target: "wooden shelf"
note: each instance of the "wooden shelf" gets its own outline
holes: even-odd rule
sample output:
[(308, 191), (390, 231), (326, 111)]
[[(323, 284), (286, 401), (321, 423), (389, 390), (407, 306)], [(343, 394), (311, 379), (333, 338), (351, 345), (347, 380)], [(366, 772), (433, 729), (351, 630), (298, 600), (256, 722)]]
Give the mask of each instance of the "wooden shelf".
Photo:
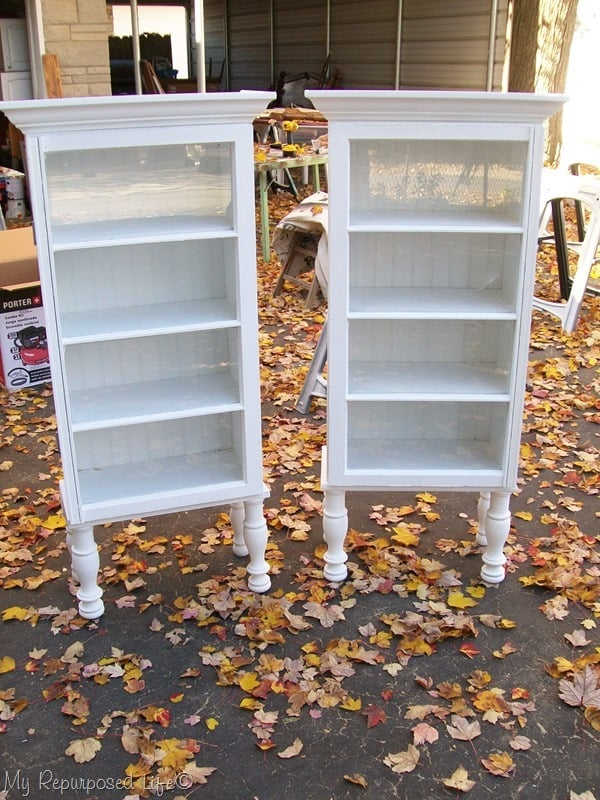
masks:
[(509, 375), (504, 371), (495, 369), (491, 366), (465, 363), (432, 363), (364, 362), (360, 361), (349, 363), (348, 400), (371, 400), (378, 401), (393, 400), (436, 401), (449, 399), (459, 401), (472, 401), (483, 402), (488, 401), (509, 402)]
[(239, 326), (232, 303), (222, 298), (153, 304), (148, 305), (65, 313), (61, 315), (62, 341), (64, 345), (173, 333), (235, 327)]
[(236, 236), (230, 221), (225, 217), (198, 217), (183, 215), (125, 219), (52, 226), (53, 249), (58, 251), (148, 243), (155, 243), (193, 239), (214, 238), (230, 238)]
[(243, 481), (243, 469), (238, 456), (231, 449), (209, 453), (205, 452), (196, 455), (174, 456), (137, 463), (100, 468), (80, 470), (78, 474), (81, 501), (84, 507), (120, 502), (153, 496), (165, 495), (171, 492), (188, 492), (195, 489), (204, 491), (207, 487)]
[(76, 432), (163, 420), (174, 419), (241, 410), (239, 391), (233, 378), (229, 372), (218, 372), (209, 375), (150, 381), (75, 391), (71, 392), (71, 412), (72, 430)]
[(515, 310), (505, 299), (501, 290), (487, 290), (440, 288), (389, 288), (385, 287), (361, 288), (350, 288), (349, 311), (348, 316), (353, 319), (392, 319), (396, 318), (415, 319), (463, 319), (516, 320)]

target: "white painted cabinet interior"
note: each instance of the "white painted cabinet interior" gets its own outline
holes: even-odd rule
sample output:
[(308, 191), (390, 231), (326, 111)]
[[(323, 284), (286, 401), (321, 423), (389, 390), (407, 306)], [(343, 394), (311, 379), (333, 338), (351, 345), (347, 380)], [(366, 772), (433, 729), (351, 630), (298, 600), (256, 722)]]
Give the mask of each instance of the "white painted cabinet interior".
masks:
[(544, 120), (562, 105), (562, 97), (448, 92), (308, 92), (330, 123), (329, 202), (330, 304), (328, 324), (328, 439), (321, 482), (325, 488), (324, 529), (327, 546), (325, 575), (331, 580), (344, 580), (346, 571), (343, 542), (348, 525), (343, 496), (347, 490), (434, 489), (481, 490), (479, 543), (487, 545), (481, 576), (492, 584), (504, 579), (503, 545), (510, 527), (509, 496), (516, 485), (535, 264)]
[(265, 559), (266, 527), (262, 513), (261, 421), (258, 364), (252, 134), (251, 121), (273, 95), (249, 92), (237, 94), (109, 98), (21, 103), (1, 106), (27, 137), (28, 166), (48, 333), (64, 478), (61, 488), (72, 544), (74, 569), (81, 581), (80, 613), (91, 618), (103, 613), (92, 561), (91, 526), (99, 522), (229, 503), (246, 506), (237, 516), (234, 551), (239, 555), (250, 552), (249, 587), (262, 592), (270, 586)]

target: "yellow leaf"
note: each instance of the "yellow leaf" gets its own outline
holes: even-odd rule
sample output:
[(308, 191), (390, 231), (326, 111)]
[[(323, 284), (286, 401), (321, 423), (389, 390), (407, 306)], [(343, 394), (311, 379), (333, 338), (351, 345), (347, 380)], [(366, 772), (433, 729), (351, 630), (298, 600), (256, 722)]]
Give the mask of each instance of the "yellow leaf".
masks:
[(462, 592), (458, 591), (454, 591), (449, 593), (447, 603), (450, 607), (464, 609), (464, 608), (476, 606), (477, 604), (473, 599), (464, 596)]
[(267, 159), (265, 152), (261, 151), (257, 151), (255, 154), (255, 160), (258, 162), (265, 162)]
[(497, 623), (497, 627), (503, 629), (511, 629), (516, 627), (516, 622), (507, 618), (503, 618)]
[(184, 696), (184, 693), (178, 693), (170, 696), (170, 702), (174, 703), (175, 704), (179, 703), (183, 700)]
[(42, 523), (42, 527), (51, 530), (55, 530), (67, 527), (66, 526), (66, 520), (62, 514), (56, 514), (50, 516)]
[(429, 492), (423, 492), (416, 495), (417, 499), (429, 504), (437, 502), (437, 497)]
[(6, 609), (2, 612), (2, 620), (6, 622), (7, 621), (16, 619), (21, 621), (27, 618), (29, 614), (29, 610), (22, 607), (14, 606)]
[(211, 717), (206, 719), (205, 722), (206, 727), (211, 731), (215, 730), (219, 723), (216, 719)]
[(253, 711), (261, 709), (263, 705), (259, 700), (251, 697), (244, 697), (240, 703), (240, 708)]
[(16, 665), (15, 661), (12, 657), (8, 656), (3, 656), (5, 657), (0, 658), (0, 674), (7, 673), (14, 670)]
[(239, 679), (239, 685), (242, 689), (248, 693), (251, 693), (256, 687), (260, 685), (260, 682), (257, 678), (257, 674), (253, 672), (249, 672)]
[(419, 544), (419, 537), (413, 533), (405, 526), (393, 527), (394, 534), (391, 538), (391, 540), (395, 541), (404, 546), (411, 546)]
[(350, 711), (359, 711), (362, 706), (362, 702), (360, 697), (355, 699), (348, 697), (340, 704), (340, 708)]
[(514, 516), (524, 520), (527, 521), (532, 521), (533, 517), (533, 516), (531, 512), (523, 511), (519, 511), (514, 514)]
[(485, 595), (485, 588), (482, 586), (471, 586), (466, 589), (468, 594), (472, 597), (476, 599), (482, 599)]

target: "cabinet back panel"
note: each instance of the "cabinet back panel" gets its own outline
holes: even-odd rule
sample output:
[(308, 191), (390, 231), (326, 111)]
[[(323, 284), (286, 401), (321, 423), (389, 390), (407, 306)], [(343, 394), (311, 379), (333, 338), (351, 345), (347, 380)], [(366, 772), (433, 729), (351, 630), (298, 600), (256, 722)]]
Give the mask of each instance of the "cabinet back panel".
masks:
[(232, 222), (232, 170), (233, 144), (226, 143), (182, 144), (55, 152), (47, 153), (45, 158), (52, 226), (158, 217), (189, 216), (201, 219), (215, 217)]
[(194, 333), (176, 334), (73, 345), (66, 349), (65, 364), (69, 389), (73, 391), (187, 377), (207, 377), (225, 372), (230, 373), (236, 385), (238, 384), (239, 348), (239, 329), (223, 329)]
[(127, 426), (114, 429), (88, 431), (75, 434), (75, 443), (78, 470), (99, 469), (119, 465), (153, 462), (175, 456), (205, 455), (208, 460), (212, 454), (222, 451), (231, 451), (238, 440), (234, 428), (242, 415), (238, 412)]
[(508, 234), (426, 233), (351, 233), (350, 238), (350, 288), (448, 288), (482, 290), (502, 290), (506, 300), (514, 302), (515, 288), (520, 257), (521, 236)]
[(460, 320), (384, 320), (351, 320), (349, 327), (349, 361), (379, 362), (440, 363), (454, 362), (491, 365), (508, 374), (512, 356), (514, 332), (514, 323)]
[(62, 313), (130, 307), (158, 303), (210, 299), (227, 299), (237, 309), (236, 284), (237, 256), (237, 239), (216, 239), (132, 245), (57, 252), (54, 256), (59, 307)]
[(455, 214), (462, 216), (472, 210), (485, 211), (487, 216), (507, 222), (518, 224), (521, 216), (524, 166), (526, 162), (528, 143), (523, 141), (471, 141), (415, 140), (404, 139), (400, 140), (351, 140), (351, 220), (358, 221), (365, 215), (405, 211)]

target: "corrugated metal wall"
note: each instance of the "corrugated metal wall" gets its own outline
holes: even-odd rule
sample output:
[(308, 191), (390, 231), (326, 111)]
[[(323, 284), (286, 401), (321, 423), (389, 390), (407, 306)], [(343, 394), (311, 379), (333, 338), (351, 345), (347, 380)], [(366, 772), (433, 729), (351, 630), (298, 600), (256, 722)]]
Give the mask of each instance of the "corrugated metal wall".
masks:
[[(402, 34), (400, 84), (406, 87), (458, 89), (486, 89), (491, 0), (404, 0)], [(501, 86), (507, 18), (508, 0), (499, 0), (496, 35), (493, 88), (499, 90)]]
[[(271, 55), (271, 0), (204, 0), (205, 14), (206, 58), (213, 58), (213, 71), (217, 70), (225, 56), (227, 31), (229, 39), (231, 89), (249, 88), (270, 89), (272, 67), (275, 79), (280, 71), (318, 73), (326, 57), (326, 0), (273, 0), (274, 49)], [(486, 89), (491, 0), (403, 0), (400, 78), (400, 86), (419, 88)], [(338, 86), (345, 88), (394, 88), (398, 0), (331, 0), (330, 46), (332, 67), (342, 75)], [(501, 88), (509, 0), (498, 0), (493, 89)]]
[(294, 73), (308, 72), (318, 75), (326, 56), (326, 5), (324, 0), (274, 0), (275, 58), (275, 77), (281, 72)]
[(331, 0), (331, 66), (341, 73), (341, 85), (345, 88), (394, 88), (395, 74), (396, 40), (398, 6), (397, 0), (371, 0), (367, 3), (362, 0)]

